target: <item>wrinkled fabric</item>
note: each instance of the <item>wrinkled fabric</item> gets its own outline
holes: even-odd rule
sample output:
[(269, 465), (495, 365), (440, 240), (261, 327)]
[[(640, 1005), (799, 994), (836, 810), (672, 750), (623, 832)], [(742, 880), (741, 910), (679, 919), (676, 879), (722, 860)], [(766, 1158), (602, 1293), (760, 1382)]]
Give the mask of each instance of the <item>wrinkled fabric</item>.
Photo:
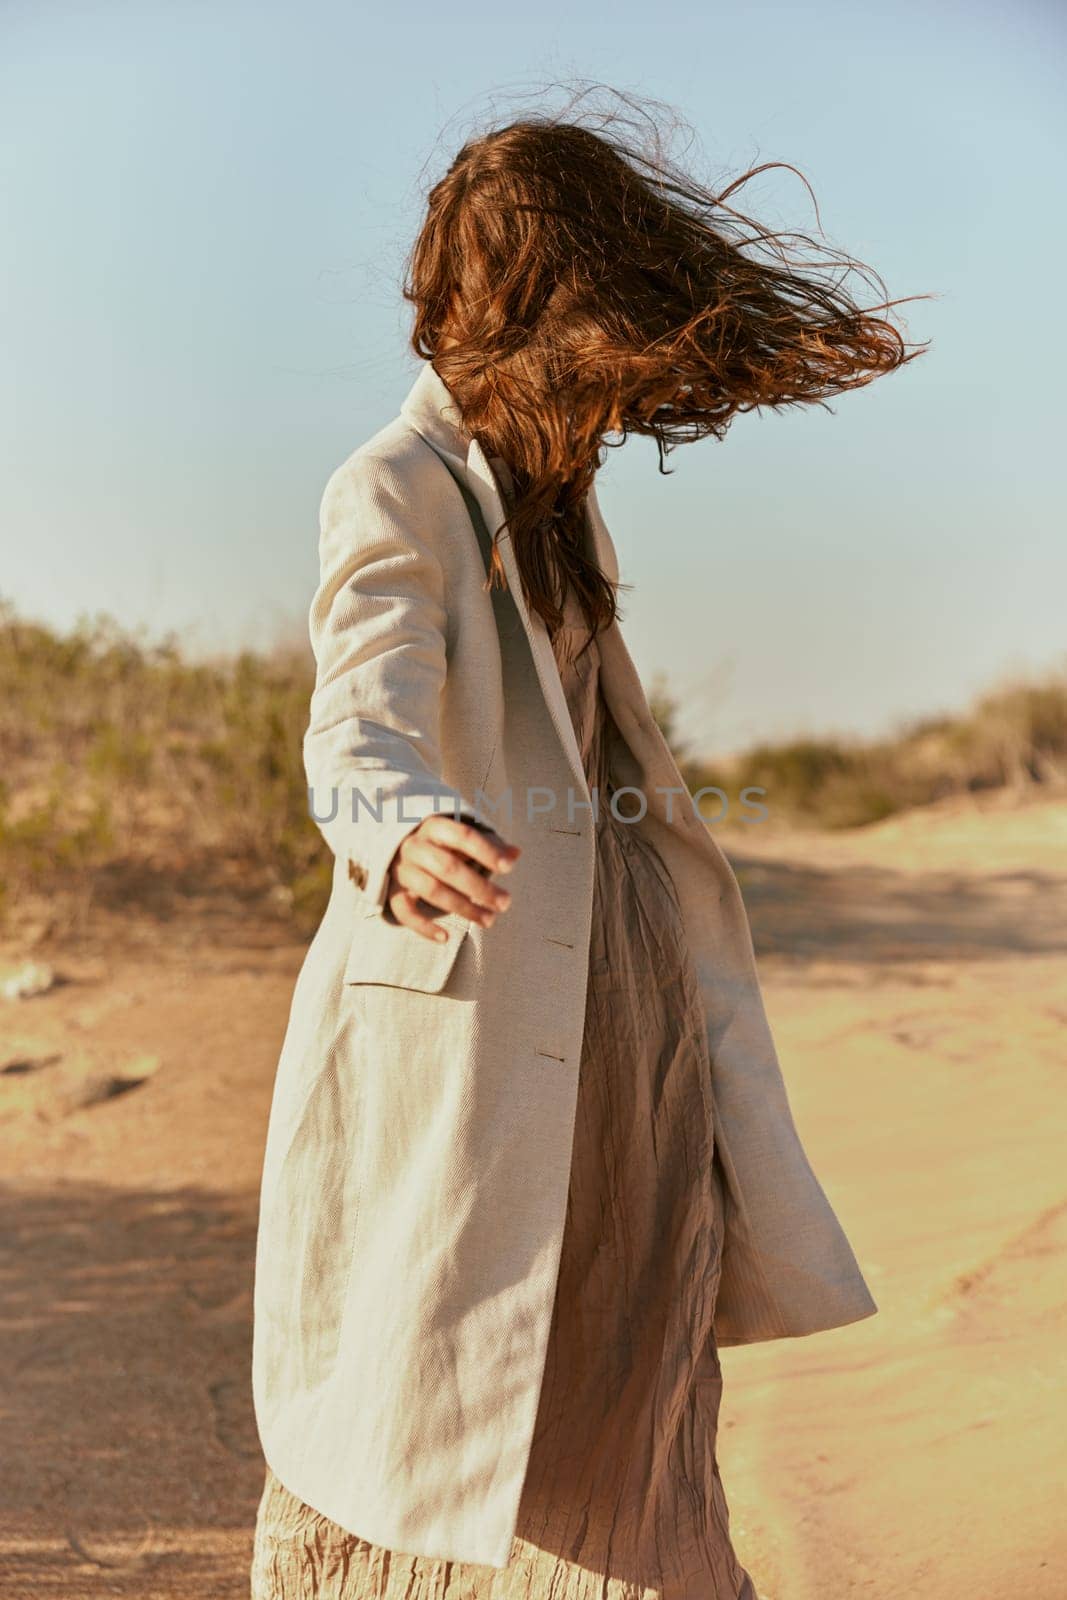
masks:
[(672, 1600), (758, 1600), (731, 1544), (728, 1507), (715, 1455), (722, 1375), (712, 1327), (723, 1243), (723, 1183), (716, 1155), (710, 1061), (700, 991), (689, 960), (675, 885), (654, 847), (610, 807), (607, 758), (610, 715), (598, 688), (598, 647), (571, 596), (553, 646), (591, 791), (598, 800), (596, 867), (586, 1015), (565, 1232), (545, 1371), (511, 1559), (505, 1569), (401, 1554), (359, 1539), (303, 1503), (269, 1469), (258, 1511), (252, 1577), (252, 1600)]
[[(298, 973), (274, 1078), (259, 1190), (251, 1362), (252, 1396), (262, 1454), (289, 1488), (336, 1523), (393, 1551), (506, 1568), (510, 1562), (543, 1383), (567, 1212), (586, 1015), (597, 839), (585, 810), (589, 788), (548, 630), (525, 594), (495, 475), (480, 440), (464, 429), (446, 383), (426, 361), (396, 416), (332, 471), (319, 507), (319, 580), (307, 615), (316, 671), (303, 757), (317, 825), (334, 858), (330, 899)], [(772, 1035), (738, 876), (693, 804), (617, 621), (599, 634), (599, 688), (611, 717), (610, 777), (644, 812), (636, 826), (671, 875), (705, 1015), (717, 1149), (725, 1199), (721, 1267), (713, 1323), (717, 1347), (796, 1337), (852, 1323), (877, 1311), (845, 1232), (802, 1144)], [(379, 896), (390, 850), (423, 783), (502, 820), (522, 854), (508, 883), (523, 906), (488, 930), (448, 912), (442, 944), (387, 921)], [(619, 560), (591, 480), (574, 546), (615, 584)], [(482, 534), (496, 537), (505, 583), (486, 585)]]

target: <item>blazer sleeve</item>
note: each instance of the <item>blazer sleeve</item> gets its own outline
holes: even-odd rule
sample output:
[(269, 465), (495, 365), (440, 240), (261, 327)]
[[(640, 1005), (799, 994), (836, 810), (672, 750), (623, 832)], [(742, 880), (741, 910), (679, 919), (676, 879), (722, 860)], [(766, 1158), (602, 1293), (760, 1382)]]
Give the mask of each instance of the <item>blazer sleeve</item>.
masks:
[(434, 810), (479, 823), (476, 807), (443, 781), (440, 742), (440, 699), (447, 669), (445, 583), (425, 509), (416, 508), (394, 467), (383, 459), (357, 452), (331, 475), (320, 502), (319, 581), (309, 612), (309, 632), (317, 669), (303, 751), (311, 815), (334, 855), (347, 863), (349, 879), (372, 913), (383, 914), (390, 863), (403, 838)]

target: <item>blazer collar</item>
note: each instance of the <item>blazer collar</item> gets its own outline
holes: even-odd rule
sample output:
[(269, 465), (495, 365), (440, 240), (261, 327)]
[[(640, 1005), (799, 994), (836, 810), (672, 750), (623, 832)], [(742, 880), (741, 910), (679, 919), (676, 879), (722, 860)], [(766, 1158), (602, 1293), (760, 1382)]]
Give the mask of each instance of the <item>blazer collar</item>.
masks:
[[(457, 402), (431, 361), (426, 360), (401, 405), (401, 415), (436, 451), (449, 457), (463, 476), (479, 504), (491, 536), (495, 536), (507, 513), (499, 485), (483, 446), (465, 430)], [(582, 758), (551, 642), (543, 620), (527, 606), (509, 531), (505, 529), (497, 542), (510, 591), (527, 636), (544, 697), (580, 792), (588, 799), (588, 787)], [(618, 561), (592, 486), (587, 497), (586, 524), (590, 540), (589, 548), (599, 567), (613, 582), (618, 580)]]
[[(435, 449), (450, 456), (477, 494), (479, 486), (488, 490), (494, 518), (489, 524), (491, 535), (495, 533), (505, 516), (505, 507), (495, 475), (481, 444), (466, 431), (456, 399), (430, 360), (423, 360), (421, 369), (401, 405), (401, 414)], [(600, 569), (613, 583), (618, 581), (619, 570), (616, 552), (600, 512), (594, 486), (589, 489), (587, 522), (591, 537), (590, 550)], [(506, 530), (500, 541), (502, 558), (510, 553), (510, 535)], [(526, 610), (520, 583), (516, 597), (521, 612)]]
[(423, 360), (419, 372), (401, 405), (401, 414), (436, 448), (452, 456), (455, 462), (465, 468), (473, 440), (464, 428), (458, 405), (449, 389), (430, 360)]

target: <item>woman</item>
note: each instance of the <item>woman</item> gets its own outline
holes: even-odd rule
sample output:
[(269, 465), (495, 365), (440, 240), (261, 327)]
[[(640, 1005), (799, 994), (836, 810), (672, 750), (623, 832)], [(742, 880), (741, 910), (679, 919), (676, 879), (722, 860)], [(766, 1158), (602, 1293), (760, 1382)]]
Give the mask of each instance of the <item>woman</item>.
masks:
[(733, 873), (690, 802), (618, 630), (618, 565), (592, 482), (608, 433), (650, 433), (660, 445), (724, 432), (738, 410), (819, 401), (911, 360), (887, 319), (856, 307), (814, 264), (798, 270), (775, 242), (747, 240), (726, 202), (603, 133), (547, 118), (517, 122), (466, 145), (432, 193), (404, 292), (416, 308), (413, 347), (426, 361), (398, 415), (332, 473), (321, 504), (321, 580), (309, 617), (318, 670), (304, 752), (315, 817), (335, 857), (334, 891), (297, 983), (270, 1114), (256, 1261), (253, 1396), (268, 1469), (256, 1523), (253, 1600), (607, 1595), (756, 1600), (732, 1546), (716, 1451), (721, 1345), (795, 1336), (856, 1321), (878, 1309), (796, 1133), (762, 1005), (747, 922)]

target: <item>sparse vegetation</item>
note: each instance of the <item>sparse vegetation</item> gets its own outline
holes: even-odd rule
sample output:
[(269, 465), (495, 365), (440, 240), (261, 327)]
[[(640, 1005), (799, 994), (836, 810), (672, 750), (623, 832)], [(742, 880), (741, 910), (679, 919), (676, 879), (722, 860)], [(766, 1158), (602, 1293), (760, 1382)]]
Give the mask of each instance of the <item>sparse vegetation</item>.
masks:
[[(51, 927), (76, 927), (102, 899), (114, 905), (202, 892), (205, 882), (312, 926), (326, 904), (333, 864), (308, 812), (301, 748), (314, 676), (310, 650), (300, 646), (191, 663), (174, 638), (149, 644), (105, 617), (84, 621), (65, 635), (19, 616), (0, 601), (0, 917), (7, 923), (17, 908), (48, 901)], [(823, 827), (853, 827), (949, 795), (1002, 785), (1067, 784), (1067, 678), (1067, 671), (1040, 682), (1011, 684), (985, 695), (965, 715), (922, 720), (879, 742), (810, 739), (756, 746), (726, 763), (694, 760), (675, 733), (676, 707), (659, 679), (650, 692), (651, 706), (691, 788), (715, 784), (735, 796), (746, 785), (763, 787), (774, 811)]]
[(778, 814), (825, 828), (847, 828), (875, 822), (893, 814), (955, 795), (1008, 786), (1067, 785), (1067, 674), (1066, 670), (1040, 681), (1011, 683), (982, 695), (967, 712), (905, 723), (894, 735), (878, 740), (798, 739), (777, 744), (756, 744), (728, 762), (692, 764), (685, 775), (690, 787), (712, 783), (735, 795), (749, 785), (766, 789), (766, 802)]
[(175, 640), (146, 644), (105, 617), (83, 622), (66, 636), (19, 617), (3, 603), (0, 619), (0, 915), (31, 898), (48, 897), (58, 925), (79, 924), (111, 878), (132, 893), (156, 880), (192, 888), (210, 878), (237, 884), (312, 917), (325, 902), (331, 870), (320, 836), (309, 819), (301, 747), (313, 677), (310, 652), (283, 648), (264, 656), (248, 652), (206, 663), (185, 661)]

